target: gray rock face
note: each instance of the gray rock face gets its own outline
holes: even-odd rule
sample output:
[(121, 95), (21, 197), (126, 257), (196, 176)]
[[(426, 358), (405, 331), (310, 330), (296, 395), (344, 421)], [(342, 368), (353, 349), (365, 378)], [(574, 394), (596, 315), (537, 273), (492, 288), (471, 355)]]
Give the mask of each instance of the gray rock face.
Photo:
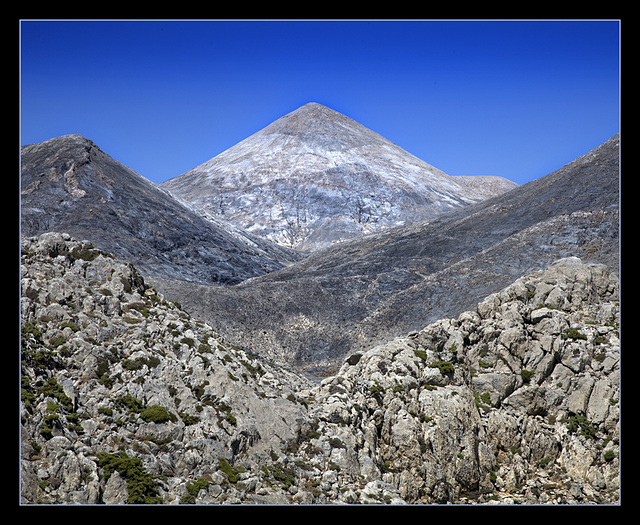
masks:
[[(228, 478), (217, 472), (219, 464), (251, 449), (256, 461), (271, 449), (282, 450), (288, 441), (294, 439), (307, 414), (304, 405), (296, 401), (297, 394), (312, 385), (307, 380), (225, 341), (207, 324), (198, 322), (146, 284), (135, 268), (64, 234), (50, 233), (24, 240), (22, 248), (22, 415), (23, 501), (29, 503), (150, 503), (158, 498), (167, 503), (178, 503), (187, 492), (186, 484), (203, 476), (221, 483)], [(168, 482), (146, 483), (144, 476), (167, 476)], [(133, 487), (129, 475), (142, 483)]]
[(428, 217), (496, 195), (513, 188), (516, 184), (498, 177), (484, 178), (480, 189), (474, 177), (451, 177), (410, 154), (381, 136), (343, 115), (317, 103), (309, 103), (288, 114), (214, 158), (180, 176), (160, 184), (164, 190), (247, 230), (283, 245), (305, 251), (311, 251), (348, 239)]
[(316, 503), (616, 503), (619, 496), (619, 279), (604, 266), (569, 258), (522, 277), (456, 318), (439, 320), (411, 334), (350, 355), (335, 375), (315, 384), (290, 368), (225, 341), (209, 324), (197, 320), (148, 285), (137, 269), (64, 234), (51, 233), (23, 239), (21, 262), (21, 497), (23, 503), (121, 504), (134, 503), (257, 503), (261, 504)]
[[(362, 459), (368, 456), (380, 469), (382, 480), (395, 486), (404, 500), (428, 502), (576, 503), (590, 501), (615, 502), (619, 485), (617, 462), (619, 430), (619, 398), (618, 279), (602, 265), (586, 265), (575, 257), (554, 262), (547, 270), (525, 276), (456, 318), (440, 320), (419, 331), (364, 352), (358, 359), (348, 358), (336, 375), (323, 381), (317, 412), (328, 428), (346, 427), (357, 436), (342, 440), (346, 443), (364, 443), (353, 455), (361, 459), (350, 468), (365, 470), (369, 462)], [(550, 308), (548, 303), (561, 292), (566, 301), (561, 309)]]
[(207, 220), (179, 202), (133, 171), (105, 154), (91, 141), (79, 135), (69, 135), (21, 147), (21, 227), (23, 235), (37, 235), (50, 231), (65, 232), (91, 241), (96, 247), (134, 262), (150, 275), (211, 284), (233, 284), (280, 268), (298, 258), (294, 252), (249, 235), (219, 221)]

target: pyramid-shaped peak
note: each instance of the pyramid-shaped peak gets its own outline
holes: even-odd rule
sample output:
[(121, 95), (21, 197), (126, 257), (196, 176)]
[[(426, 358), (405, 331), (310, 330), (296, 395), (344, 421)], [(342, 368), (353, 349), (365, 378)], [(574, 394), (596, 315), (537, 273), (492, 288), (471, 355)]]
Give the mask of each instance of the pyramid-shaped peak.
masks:
[(292, 113), (301, 112), (314, 113), (329, 115), (334, 114), (341, 115), (338, 112), (328, 107), (316, 102), (310, 102), (301, 106)]
[(347, 119), (348, 117), (324, 105), (314, 102), (310, 102), (303, 105), (291, 112), (285, 115), (276, 121), (284, 120), (288, 122), (294, 122), (298, 119), (313, 120), (322, 120)]
[(347, 116), (316, 102), (309, 102), (292, 111), (208, 161), (177, 177), (161, 184), (163, 189), (214, 214), (223, 213), (226, 220), (288, 247), (311, 250), (367, 233), (426, 218), (445, 211), (478, 201), (476, 192), (460, 184), (453, 178), (407, 152), (382, 136)]
[(299, 110), (303, 109), (311, 109), (315, 108), (322, 109), (330, 109), (328, 107), (316, 102), (308, 102), (300, 107)]
[[(294, 135), (305, 142), (309, 140), (316, 142), (319, 137), (324, 137), (323, 145), (328, 146), (326, 139), (332, 143), (332, 147), (341, 149), (345, 146), (355, 146), (354, 142), (360, 143), (383, 139), (378, 134), (343, 114), (316, 102), (309, 102), (280, 118), (265, 128), (264, 131), (269, 134), (273, 133), (287, 135)], [(339, 143), (343, 144), (338, 147)]]

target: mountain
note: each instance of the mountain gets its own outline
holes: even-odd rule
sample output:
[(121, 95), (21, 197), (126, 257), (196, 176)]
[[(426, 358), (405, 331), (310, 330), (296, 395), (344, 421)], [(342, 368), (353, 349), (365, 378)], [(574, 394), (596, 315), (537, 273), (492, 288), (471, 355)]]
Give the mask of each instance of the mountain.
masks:
[(163, 189), (242, 228), (286, 246), (308, 251), (328, 246), (336, 242), (433, 216), (445, 211), (470, 204), (514, 188), (515, 184), (499, 177), (485, 178), (480, 191), (473, 177), (452, 177), (417, 158), (383, 137), (342, 114), (316, 103), (308, 103), (276, 121), (210, 160), (175, 178), (159, 184)]
[(607, 264), (614, 272), (618, 271), (619, 241), (619, 134), (603, 144), (551, 174), (474, 205), (459, 208), (431, 219), (350, 241), (314, 254), (289, 267), (231, 288), (216, 290), (195, 286), (166, 289), (195, 314), (213, 323), (226, 337), (299, 366), (320, 371), (327, 366), (331, 371), (349, 353), (401, 336), (440, 318), (454, 316), (528, 272), (542, 269), (558, 258), (576, 256), (589, 261)]
[(132, 261), (150, 274), (165, 278), (189, 280), (202, 283), (232, 284), (276, 270), (298, 258), (294, 252), (248, 234), (214, 219), (208, 220), (181, 203), (129, 168), (107, 155), (91, 141), (79, 135), (68, 135), (21, 147), (21, 229), (23, 235), (34, 235), (49, 231), (66, 232), (77, 237), (91, 240), (96, 247)]
[(262, 355), (231, 344), (209, 324), (194, 317), (148, 285), (136, 267), (64, 234), (52, 232), (21, 240), (21, 313), (20, 504), (395, 504), (618, 504), (620, 496), (620, 399), (619, 280), (603, 265), (586, 263), (573, 257), (556, 261), (544, 270), (523, 276), (456, 317), (438, 320), (411, 334), (349, 355), (334, 375), (318, 384)]

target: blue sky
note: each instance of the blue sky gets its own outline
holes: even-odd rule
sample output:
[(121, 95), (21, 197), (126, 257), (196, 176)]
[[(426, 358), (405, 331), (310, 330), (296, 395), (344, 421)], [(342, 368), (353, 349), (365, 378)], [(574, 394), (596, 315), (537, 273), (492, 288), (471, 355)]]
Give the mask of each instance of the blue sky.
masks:
[(450, 175), (500, 175), (520, 184), (544, 176), (607, 140), (620, 130), (619, 25), (618, 21), (104, 21), (24, 21), (20, 21), (21, 57), (21, 144), (27, 144), (70, 133), (79, 133), (94, 141), (102, 150), (155, 183), (170, 179), (217, 155), (283, 115), (310, 101), (319, 102), (352, 118)]

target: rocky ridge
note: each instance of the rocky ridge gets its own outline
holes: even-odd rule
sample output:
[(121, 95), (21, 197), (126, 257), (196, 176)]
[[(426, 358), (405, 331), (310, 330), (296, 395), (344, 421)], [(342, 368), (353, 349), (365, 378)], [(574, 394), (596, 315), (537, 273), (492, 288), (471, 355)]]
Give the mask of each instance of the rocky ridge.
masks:
[(65, 232), (83, 239), (88, 239), (97, 247), (133, 263), (148, 275), (207, 284), (234, 284), (281, 268), (299, 258), (295, 252), (253, 236), (217, 219), (195, 212), (134, 171), (109, 156), (90, 140), (80, 135), (67, 135), (21, 147), (21, 232), (25, 235), (37, 235), (51, 231)]
[(21, 270), (22, 370), (21, 431), (22, 503), (199, 503), (313, 503), (617, 503), (619, 499), (619, 286), (617, 277), (604, 266), (568, 257), (520, 278), (456, 318), (439, 320), (405, 336), (348, 356), (337, 373), (317, 384), (285, 366), (225, 341), (210, 324), (199, 322), (151, 287), (134, 267), (65, 234), (51, 233), (22, 240)]

